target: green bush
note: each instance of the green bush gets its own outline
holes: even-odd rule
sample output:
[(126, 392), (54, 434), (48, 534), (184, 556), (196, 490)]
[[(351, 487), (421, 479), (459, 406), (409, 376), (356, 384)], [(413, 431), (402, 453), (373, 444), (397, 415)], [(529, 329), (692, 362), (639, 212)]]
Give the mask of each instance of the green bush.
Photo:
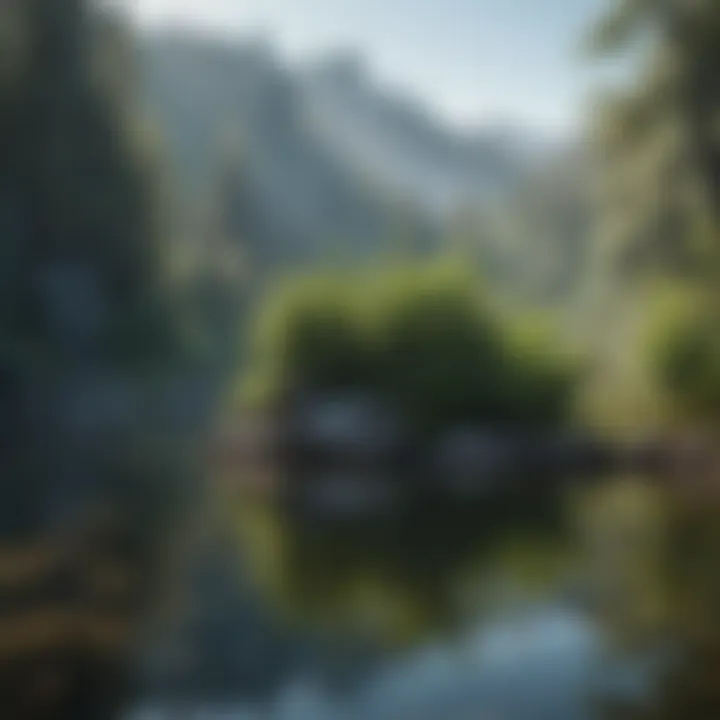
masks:
[(649, 346), (649, 362), (660, 390), (670, 407), (671, 415), (696, 422), (715, 424), (720, 418), (720, 335), (718, 331), (720, 320), (715, 304), (698, 293), (677, 293), (663, 303), (658, 312), (659, 318), (653, 329)]
[[(268, 298), (258, 317), (253, 340), (251, 365), (244, 377), (246, 393), (250, 385), (256, 398), (266, 403), (294, 386), (359, 390), (388, 399), (411, 421), (410, 428), (423, 440), (459, 423), (545, 430), (567, 421), (577, 373), (551, 346), (536, 322), (522, 326), (500, 316), (491, 306), (471, 271), (452, 263), (436, 262), (370, 272), (360, 270), (339, 276), (323, 274), (288, 281)], [(244, 507), (242, 524), (246, 543), (273, 597), (292, 618), (326, 626), (369, 622), (382, 639), (411, 640), (419, 634), (450, 626), (457, 617), (457, 597), (464, 584), (493, 565), (493, 553), (502, 546), (509, 525), (519, 528), (537, 550), (539, 539), (551, 546), (562, 533), (562, 504), (550, 489), (454, 502), (418, 488), (408, 498), (407, 512), (387, 522), (314, 523), (276, 511)]]
[(576, 375), (563, 357), (550, 351), (547, 338), (531, 338), (491, 310), (473, 275), (454, 263), (438, 262), (391, 269), (372, 274), (364, 270), (339, 276), (317, 275), (289, 281), (267, 300), (255, 327), (251, 368), (245, 377), (244, 390), (268, 400), (293, 387), (328, 389), (359, 389), (380, 394), (395, 403), (419, 431), (433, 431), (451, 423), (490, 423), (515, 427), (556, 425), (568, 417)]

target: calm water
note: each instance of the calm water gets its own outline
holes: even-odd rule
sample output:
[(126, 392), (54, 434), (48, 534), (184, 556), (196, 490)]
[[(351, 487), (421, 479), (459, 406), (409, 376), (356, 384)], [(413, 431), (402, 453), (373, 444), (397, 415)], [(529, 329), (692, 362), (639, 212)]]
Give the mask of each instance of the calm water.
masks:
[[(528, 607), (469, 634), (461, 642), (429, 643), (378, 671), (353, 696), (338, 700), (331, 699), (313, 680), (298, 673), (262, 711), (241, 705), (233, 706), (188, 708), (186, 717), (195, 720), (261, 720), (397, 720), (408, 718), (415, 720), (499, 720), (591, 720), (600, 716), (594, 709), (598, 698), (610, 694), (640, 700), (651, 691), (653, 669), (650, 663), (612, 661), (604, 645), (603, 636), (586, 616), (558, 604)], [(176, 709), (163, 710), (147, 708), (133, 715), (131, 720), (167, 720), (178, 717)]]
[[(668, 611), (667, 552), (680, 541), (654, 491), (632, 479), (620, 479), (574, 506), (572, 521), (548, 552), (539, 540), (510, 553), (498, 553), (494, 565), (486, 554), (473, 571), (480, 579), (480, 596), (470, 595), (470, 609), (450, 611), (461, 617), (459, 623), (448, 622), (446, 602), (440, 602), (439, 624), (432, 621), (415, 638), (380, 656), (351, 688), (331, 693), (320, 672), (311, 673), (301, 660), (287, 668), (271, 697), (259, 708), (238, 702), (220, 707), (201, 703), (181, 708), (142, 707), (130, 720), (209, 720), (222, 718), (244, 720), (558, 720), (616, 720), (616, 706), (650, 707), (671, 654), (657, 648), (676, 648), (682, 627)], [(372, 569), (386, 586), (378, 606), (387, 609), (397, 600), (403, 617), (420, 607), (437, 609), (436, 581), (448, 585), (456, 569), (446, 573), (441, 556), (431, 558), (432, 538), (424, 538), (420, 560), (405, 577), (393, 577), (386, 536), (376, 549), (367, 545), (368, 535), (331, 542), (293, 530), (281, 543), (277, 530), (262, 520), (259, 531), (244, 536), (245, 544), (284, 577), (283, 600), (306, 604), (308, 587), (313, 609), (326, 595), (357, 586), (351, 563), (356, 561), (366, 583)], [(693, 603), (688, 618), (701, 618), (700, 609), (707, 607), (710, 620), (717, 614), (704, 581), (709, 577), (703, 563), (694, 565), (684, 584)], [(537, 556), (561, 554), (561, 573), (539, 571), (544, 580), (527, 584), (528, 566), (537, 567)], [(696, 539), (692, 557), (709, 562), (720, 554), (720, 531), (715, 545), (703, 533)], [(397, 556), (404, 570), (419, 538), (411, 535), (412, 543)], [(468, 538), (461, 532), (453, 540), (453, 555)], [(704, 521), (709, 529), (719, 527), (712, 513)], [(704, 525), (690, 517), (690, 527), (700, 529)], [(681, 713), (667, 717), (695, 717)]]

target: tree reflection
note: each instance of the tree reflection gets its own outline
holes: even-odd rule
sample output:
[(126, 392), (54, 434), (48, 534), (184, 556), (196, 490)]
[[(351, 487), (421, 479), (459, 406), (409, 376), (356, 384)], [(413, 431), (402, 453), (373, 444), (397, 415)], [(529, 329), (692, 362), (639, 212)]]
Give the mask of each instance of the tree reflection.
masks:
[(557, 501), (545, 507), (518, 499), (489, 501), (481, 507), (474, 503), (455, 504), (428, 498), (424, 504), (419, 503), (400, 516), (349, 522), (342, 520), (315, 522), (293, 515), (276, 506), (256, 504), (243, 510), (237, 527), (258, 579), (282, 610), (299, 621), (340, 629), (360, 628), (383, 642), (408, 642), (433, 632), (458, 630), (471, 608), (474, 616), (485, 600), (489, 605), (498, 589), (500, 572), (528, 591), (541, 580), (549, 581), (560, 561), (565, 524)]

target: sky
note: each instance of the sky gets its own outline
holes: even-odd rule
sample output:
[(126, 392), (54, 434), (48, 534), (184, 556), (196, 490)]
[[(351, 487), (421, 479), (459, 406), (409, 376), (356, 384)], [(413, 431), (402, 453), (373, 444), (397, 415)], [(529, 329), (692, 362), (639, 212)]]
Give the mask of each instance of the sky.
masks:
[(449, 122), (466, 127), (505, 123), (533, 126), (548, 132), (570, 132), (580, 121), (593, 75), (592, 63), (579, 51), (582, 34), (607, 4), (607, 0), (125, 0), (142, 26), (181, 25), (225, 35), (267, 35), (290, 59), (308, 59), (339, 48), (361, 51), (377, 79), (420, 99)]

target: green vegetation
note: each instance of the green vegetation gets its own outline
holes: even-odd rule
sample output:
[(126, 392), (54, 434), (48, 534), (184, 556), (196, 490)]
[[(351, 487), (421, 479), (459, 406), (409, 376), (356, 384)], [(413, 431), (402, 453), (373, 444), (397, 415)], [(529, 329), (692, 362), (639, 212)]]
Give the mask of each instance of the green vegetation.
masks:
[[(698, 425), (712, 420), (717, 402), (713, 365), (716, 354), (713, 325), (716, 312), (720, 224), (718, 186), (720, 159), (715, 124), (720, 96), (715, 78), (720, 68), (720, 6), (714, 2), (612, 0), (604, 17), (593, 27), (590, 39), (593, 51), (605, 55), (624, 55), (623, 61), (634, 77), (603, 97), (592, 131), (597, 151), (598, 196), (592, 258), (585, 272), (597, 306), (590, 319), (578, 320), (592, 327), (591, 350), (597, 370), (596, 393), (605, 402), (601, 422), (606, 425), (621, 425), (624, 433), (640, 425), (651, 428), (680, 421)], [(688, 289), (695, 298), (688, 303)]]
[[(544, 432), (571, 423), (574, 393), (580, 378), (579, 365), (551, 341), (553, 335), (539, 318), (509, 318), (494, 307), (479, 283), (475, 269), (457, 257), (330, 274), (322, 272), (290, 278), (268, 297), (255, 326), (249, 371), (241, 380), (242, 401), (271, 405), (291, 390), (358, 391), (389, 401), (421, 437), (471, 425), (503, 430), (533, 430)], [(552, 490), (537, 485), (521, 495), (488, 497), (459, 504), (415, 490), (407, 500), (409, 513), (387, 521), (317, 524), (255, 507), (245, 509), (240, 530), (259, 577), (286, 612), (305, 621), (354, 626), (370, 623), (365, 629), (382, 638), (408, 641), (428, 631), (447, 628), (458, 620), (460, 587), (477, 579), (478, 567), (491, 561), (514, 531), (538, 545), (535, 552), (522, 551), (512, 559), (517, 565), (547, 557), (538, 546), (555, 543), (562, 532), (562, 502)]]
[[(179, 548), (178, 533), (191, 499), (197, 498), (201, 453), (215, 390), (186, 331), (193, 308), (186, 307), (187, 289), (171, 272), (174, 237), (157, 155), (145, 130), (131, 86), (133, 42), (129, 29), (84, 0), (32, 0), (4, 4), (0, 11), (0, 34), (13, 40), (0, 48), (0, 365), (0, 436), (3, 482), (0, 523), (3, 565), (9, 567), (19, 557), (49, 556), (47, 563), (3, 587), (3, 597), (23, 597), (24, 602), (4, 605), (2, 622), (13, 626), (20, 611), (26, 629), (17, 634), (17, 651), (26, 661), (22, 683), (16, 673), (15, 641), (6, 647), (0, 680), (6, 717), (26, 715), (36, 670), (65, 673), (72, 691), (52, 693), (36, 717), (111, 717), (123, 699), (108, 690), (124, 684), (115, 674), (130, 658), (126, 644), (156, 607)], [(96, 574), (129, 579), (105, 584), (100, 604), (82, 591)], [(65, 590), (58, 595), (52, 577), (66, 576)], [(85, 631), (79, 632), (74, 615), (83, 616)], [(119, 641), (103, 642), (107, 628)]]
[[(720, 5), (715, 0), (692, 2), (677, 0), (614, 0), (604, 21), (594, 29), (594, 46), (605, 53), (628, 49), (640, 63), (634, 81), (607, 104), (597, 129), (600, 140), (602, 190), (597, 229), (599, 262), (592, 271), (601, 276), (622, 327), (611, 336), (627, 342), (621, 348), (595, 354), (606, 367), (613, 353), (624, 358), (617, 366), (640, 368), (634, 379), (651, 386), (660, 403), (661, 422), (680, 436), (699, 430), (716, 438), (720, 395), (720, 346), (718, 342), (718, 241), (720, 233), (720, 147), (716, 125), (720, 103)], [(719, 635), (717, 617), (719, 502), (714, 462), (695, 476), (673, 477), (675, 484), (664, 496), (668, 518), (657, 544), (662, 558), (660, 572), (664, 631), (681, 650), (683, 660), (669, 669), (653, 705), (633, 717), (669, 719), (717, 715), (720, 702), (717, 691)], [(656, 281), (672, 288), (657, 295)], [(623, 414), (625, 405), (615, 401), (615, 414)]]
[(271, 400), (294, 388), (323, 390), (360, 389), (387, 398), (422, 431), (434, 431), (453, 424), (473, 423), (516, 428), (551, 428), (568, 422), (579, 373), (567, 357), (550, 345), (550, 334), (499, 316), (485, 297), (473, 272), (455, 261), (438, 261), (374, 270), (314, 275), (290, 281), (269, 299), (258, 321), (246, 396)]
[(485, 610), (494, 610), (492, 592), (497, 583), (505, 583), (506, 590), (526, 599), (535, 592), (540, 598), (567, 567), (571, 558), (564, 545), (563, 502), (543, 502), (548, 498), (529, 495), (515, 503), (468, 503), (462, 508), (435, 501), (404, 518), (374, 523), (323, 523), (299, 522), (270, 507), (246, 506), (240, 509), (237, 529), (253, 576), (274, 608), (296, 625), (343, 631), (358, 630), (376, 642), (411, 645), (432, 634), (444, 634)]
[(717, 308), (712, 297), (694, 287), (674, 285), (671, 290), (659, 294), (653, 300), (650, 317), (647, 322), (645, 346), (646, 367), (663, 399), (667, 414), (677, 423), (715, 427), (720, 417), (720, 339), (717, 332)]
[(598, 130), (603, 142), (604, 207), (601, 219), (601, 235), (627, 268), (661, 268), (664, 273), (703, 274), (707, 269), (708, 251), (717, 256), (716, 242), (702, 243), (697, 238), (716, 238), (720, 219), (719, 175), (720, 159), (716, 129), (717, 107), (720, 99), (716, 79), (720, 63), (720, 7), (714, 2), (613, 0), (609, 13), (593, 32), (593, 45), (601, 52), (635, 51), (643, 54), (637, 82), (607, 103)]

